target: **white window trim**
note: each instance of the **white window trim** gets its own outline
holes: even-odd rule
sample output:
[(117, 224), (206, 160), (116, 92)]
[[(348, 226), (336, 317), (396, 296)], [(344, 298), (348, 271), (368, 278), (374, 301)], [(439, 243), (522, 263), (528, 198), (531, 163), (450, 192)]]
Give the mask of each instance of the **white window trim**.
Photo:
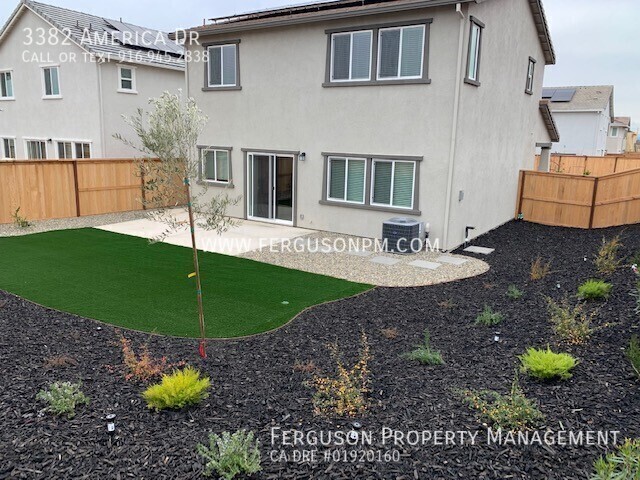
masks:
[[(404, 160), (389, 160), (382, 158), (372, 158), (370, 195), (370, 205), (375, 206), (411, 210), (414, 208), (415, 194), (416, 170), (415, 162)], [(395, 174), (395, 167), (397, 163), (407, 163), (413, 165), (412, 190), (411, 191), (411, 205), (408, 207), (394, 205), (393, 201), (395, 194), (394, 184)], [(392, 170), (390, 188), (391, 188), (390, 195), (390, 203), (388, 204), (378, 203), (374, 202), (375, 168), (377, 162), (392, 163)]]
[[(470, 68), (471, 64), (471, 54), (467, 60), (467, 68), (468, 74), (467, 78), (472, 81), (478, 82), (479, 72), (479, 63), (482, 37), (483, 35), (483, 27), (475, 21), (471, 20), (471, 27), (469, 39), (470, 44), (469, 51), (470, 54), (473, 53), (475, 62), (474, 63), (474, 70), (472, 73)], [(478, 37), (475, 52), (471, 52), (471, 43), (472, 35), (474, 28), (478, 28)]]
[[(138, 94), (137, 87), (137, 76), (136, 67), (127, 65), (118, 65), (118, 85), (117, 92), (121, 93), (132, 94)], [(123, 79), (122, 74), (122, 69), (126, 69), (131, 70), (132, 74), (131, 75), (131, 79)], [(132, 89), (126, 89), (122, 88), (122, 80), (131, 80), (132, 84)]]
[[(229, 150), (217, 148), (201, 148), (201, 164), (202, 176), (201, 181), (208, 183), (220, 185), (232, 185), (231, 170), (231, 151)], [(229, 178), (227, 181), (223, 181), (217, 180), (217, 165), (216, 152), (226, 152), (228, 164)], [(208, 152), (214, 152), (214, 179), (206, 178), (206, 171), (205, 154)]]
[[(41, 65), (41, 75), (42, 93), (43, 91), (42, 99), (48, 100), (53, 99), (61, 99), (62, 97), (61, 77), (61, 73), (60, 64), (54, 64), (52, 65)], [(44, 73), (45, 69), (50, 69), (53, 68), (58, 68), (58, 89), (59, 93), (56, 95), (46, 95), (46, 86), (44, 78)]]
[[(228, 43), (230, 44), (211, 45), (207, 47), (207, 86), (210, 88), (219, 88), (238, 87), (238, 73), (239, 69), (238, 62), (238, 43)], [(235, 82), (224, 84), (224, 78), (223, 68), (224, 62), (224, 47), (228, 46), (233, 46), (236, 65), (235, 66)], [(211, 69), (210, 64), (211, 60), (210, 49), (220, 48), (221, 52), (220, 58), (221, 80), (221, 84), (217, 85), (211, 83)]]
[(45, 147), (44, 151), (45, 153), (45, 159), (29, 159), (32, 160), (47, 160), (51, 158), (49, 155), (48, 147), (47, 142), (48, 144), (48, 139), (42, 138), (26, 138), (26, 136), (23, 140), (24, 151), (24, 155), (25, 159), (29, 160), (28, 155), (28, 142), (43, 142)]
[[(330, 70), (330, 82), (335, 83), (356, 82), (371, 81), (372, 69), (371, 63), (373, 54), (373, 30), (355, 30), (357, 31), (342, 32), (338, 32), (331, 34), (331, 47)], [(358, 78), (356, 79), (352, 78), (353, 54), (353, 48), (354, 44), (353, 39), (353, 35), (357, 33), (371, 33), (371, 36), (368, 61), (369, 69), (369, 74), (367, 78)], [(349, 69), (349, 79), (335, 79), (334, 76), (334, 44), (335, 46), (334, 40), (336, 36), (344, 36), (349, 34), (350, 38)]]
[(530, 57), (528, 62), (527, 77), (525, 92), (529, 94), (533, 93), (535, 82), (535, 67), (536, 61)]
[[(376, 76), (378, 81), (408, 80), (415, 79), (419, 79), (423, 78), (424, 70), (424, 56), (426, 29), (426, 25), (422, 24), (418, 24), (416, 25), (410, 25), (385, 28), (379, 28), (378, 35), (377, 69)], [(420, 60), (421, 64), (420, 74), (417, 76), (401, 76), (402, 66), (403, 38), (404, 30), (408, 28), (415, 28), (421, 26), (423, 35), (422, 39)], [(398, 66), (397, 75), (393, 77), (380, 77), (381, 53), (382, 55), (381, 40), (382, 31), (388, 31), (390, 30), (400, 30)]]
[[(327, 182), (326, 189), (327, 187), (326, 197), (328, 201), (344, 203), (364, 205), (366, 202), (366, 185), (367, 167), (368, 167), (366, 158), (358, 157), (351, 157), (329, 156), (327, 160)], [(363, 181), (363, 198), (362, 202), (347, 200), (348, 194), (347, 190), (349, 171), (348, 166), (350, 160), (360, 161), (364, 161), (365, 167)], [(332, 197), (330, 195), (332, 161), (332, 160), (333, 159), (338, 159), (336, 160), (345, 159), (345, 172), (344, 195), (343, 199)]]
[[(0, 96), (0, 101), (14, 101), (15, 99), (15, 91), (14, 74), (13, 69), (0, 69), (0, 75), (6, 73), (11, 73), (12, 96), (5, 96), (7, 97)], [(1, 137), (4, 138), (10, 138), (8, 137)]]
[(78, 158), (76, 155), (75, 143), (89, 144), (89, 148), (90, 158), (93, 158), (93, 142), (90, 140), (73, 139), (59, 138), (52, 139), (55, 146), (55, 158), (60, 159), (58, 152), (58, 143), (71, 143), (72, 156), (71, 159), (76, 159), (81, 160), (84, 158)]
[[(0, 157), (4, 160), (13, 160), (17, 159), (17, 141), (16, 143), (17, 138), (16, 136), (8, 135), (0, 135), (0, 146), (2, 157)], [(15, 158), (9, 157), (7, 156), (5, 151), (4, 148), (4, 140), (6, 139), (13, 140), (14, 145), (14, 149), (16, 156)]]

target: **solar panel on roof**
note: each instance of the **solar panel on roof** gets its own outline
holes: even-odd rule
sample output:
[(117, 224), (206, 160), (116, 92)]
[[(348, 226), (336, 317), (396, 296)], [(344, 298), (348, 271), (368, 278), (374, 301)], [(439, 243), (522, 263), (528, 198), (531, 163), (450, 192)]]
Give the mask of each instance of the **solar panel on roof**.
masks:
[(107, 22), (116, 30), (111, 33), (114, 38), (124, 45), (159, 51), (171, 54), (178, 55), (182, 53), (181, 47), (171, 40), (163, 33), (128, 24), (113, 20)]
[(543, 88), (542, 94), (542, 98), (545, 99), (551, 99), (556, 91), (556, 89), (552, 88)]
[(570, 102), (575, 94), (577, 89), (557, 89), (553, 95), (551, 99), (552, 102)]

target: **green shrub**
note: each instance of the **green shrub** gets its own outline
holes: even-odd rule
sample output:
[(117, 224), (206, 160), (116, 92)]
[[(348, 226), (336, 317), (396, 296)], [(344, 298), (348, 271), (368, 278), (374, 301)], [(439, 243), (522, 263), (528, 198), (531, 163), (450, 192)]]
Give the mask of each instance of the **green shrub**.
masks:
[(31, 223), (23, 216), (19, 213), (21, 208), (22, 207), (18, 207), (12, 214), (13, 221), (18, 227), (22, 228), (26, 228), (31, 226)]
[(640, 343), (637, 336), (633, 335), (630, 341), (629, 347), (625, 351), (626, 355), (630, 362), (638, 377), (640, 377)]
[(464, 390), (460, 393), (463, 401), (476, 411), (482, 419), (488, 422), (494, 427), (512, 431), (529, 429), (537, 427), (544, 417), (534, 402), (528, 399), (523, 393), (516, 375), (509, 394), (503, 395), (497, 392), (486, 390), (482, 391)]
[(422, 345), (417, 346), (414, 350), (403, 355), (406, 359), (419, 362), (423, 364), (432, 365), (439, 365), (444, 363), (440, 352), (431, 348), (429, 331), (425, 329), (424, 336), (424, 341)]
[(475, 322), (476, 325), (482, 325), (489, 326), (496, 325), (502, 322), (503, 318), (504, 318), (502, 314), (493, 311), (489, 306), (485, 305), (482, 313), (477, 316)]
[(196, 448), (198, 453), (206, 460), (204, 475), (210, 477), (215, 470), (223, 479), (230, 480), (242, 473), (249, 475), (260, 470), (260, 457), (259, 442), (254, 439), (254, 433), (243, 430), (239, 430), (234, 433), (223, 432), (221, 436), (213, 433), (209, 435), (209, 447), (199, 443)]
[(618, 257), (619, 250), (622, 245), (618, 235), (609, 241), (603, 238), (601, 246), (596, 256), (594, 263), (599, 273), (603, 275), (610, 275), (620, 266), (621, 261)]
[(519, 356), (521, 363), (521, 371), (538, 380), (567, 379), (572, 376), (570, 370), (574, 368), (577, 363), (574, 357), (566, 353), (554, 353), (548, 346), (546, 350), (533, 348), (528, 348), (526, 353)]
[(595, 473), (591, 478), (594, 480), (636, 480), (640, 479), (640, 439), (633, 440), (627, 439), (624, 443), (617, 448), (617, 452), (611, 452), (604, 457), (600, 457), (594, 464)]
[(75, 416), (75, 410), (76, 406), (89, 404), (89, 399), (81, 390), (81, 383), (61, 382), (55, 382), (50, 385), (48, 389), (42, 390), (36, 395), (36, 399), (48, 403), (47, 410), (57, 415), (67, 415), (68, 419)]
[(597, 314), (596, 310), (590, 314), (585, 313), (583, 304), (579, 303), (572, 307), (566, 298), (559, 303), (547, 297), (548, 308), (552, 325), (555, 333), (563, 340), (572, 344), (581, 344), (587, 341), (593, 332), (591, 325), (591, 321)]
[(180, 409), (186, 406), (196, 404), (208, 397), (207, 389), (210, 387), (210, 379), (206, 377), (201, 378), (198, 370), (188, 366), (180, 370), (175, 370), (170, 374), (162, 376), (161, 383), (152, 385), (143, 392), (143, 396), (147, 403), (148, 407), (158, 411), (164, 409)]
[(588, 280), (578, 287), (578, 297), (585, 300), (600, 300), (608, 297), (612, 289), (613, 285), (602, 280), (591, 279)]
[(509, 298), (513, 300), (517, 300), (523, 297), (524, 293), (520, 290), (514, 285), (509, 285), (506, 294)]

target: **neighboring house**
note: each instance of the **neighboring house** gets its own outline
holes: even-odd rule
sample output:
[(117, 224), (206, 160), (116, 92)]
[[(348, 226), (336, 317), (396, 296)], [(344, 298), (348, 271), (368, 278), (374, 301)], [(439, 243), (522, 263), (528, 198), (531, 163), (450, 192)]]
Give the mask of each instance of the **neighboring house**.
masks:
[(383, 220), (399, 216), (413, 217), (430, 224), (430, 239), (439, 241), (440, 248), (449, 249), (463, 243), (467, 226), (475, 237), (513, 218), (520, 169), (533, 167), (536, 144), (550, 147), (557, 134), (546, 104), (540, 104), (545, 66), (556, 61), (541, 1), (537, 0), (448, 1), (444, 0), (340, 0), (263, 11), (218, 19), (189, 31), (200, 34), (200, 44), (188, 46), (192, 59), (208, 52), (208, 62), (188, 62), (188, 92), (211, 118), (201, 137), (202, 151), (202, 181), (209, 183), (213, 194), (233, 188), (230, 193), (244, 198), (230, 213), (238, 217), (355, 235), (380, 237)]
[(607, 154), (621, 154), (625, 152), (626, 147), (627, 135), (630, 131), (630, 127), (631, 121), (630, 117), (614, 117), (610, 125), (607, 141)]
[(552, 112), (560, 134), (561, 140), (553, 143), (552, 152), (556, 153), (595, 156), (602, 156), (607, 153), (609, 126), (613, 118), (613, 86), (572, 86), (570, 87), (544, 87), (542, 95), (543, 99), (549, 101), (549, 107)]
[(132, 134), (120, 115), (134, 113), (138, 107), (145, 107), (150, 97), (158, 96), (165, 90), (176, 91), (184, 86), (184, 70), (183, 49), (161, 32), (40, 3), (24, 0), (14, 11), (0, 33), (0, 158), (35, 159), (82, 158), (113, 158), (131, 156), (135, 151), (112, 137), (116, 133)]
[(625, 153), (632, 153), (637, 151), (636, 146), (637, 141), (638, 137), (638, 132), (631, 130), (630, 129), (627, 133), (626, 137), (625, 146)]

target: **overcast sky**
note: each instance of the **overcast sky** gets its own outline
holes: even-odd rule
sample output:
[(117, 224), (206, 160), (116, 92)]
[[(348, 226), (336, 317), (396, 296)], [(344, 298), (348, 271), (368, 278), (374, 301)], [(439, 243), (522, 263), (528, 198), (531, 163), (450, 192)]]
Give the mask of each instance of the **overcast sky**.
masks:
[[(640, 0), (544, 0), (545, 7), (558, 60), (556, 65), (546, 68), (545, 85), (550, 86), (611, 84), (615, 86), (615, 115), (620, 116), (631, 116), (636, 129), (640, 124), (640, 39), (637, 28)], [(102, 2), (92, 0), (42, 0), (56, 5), (114, 19), (122, 17), (124, 21), (170, 32), (177, 27), (188, 27), (201, 24), (204, 19), (272, 7), (307, 2), (292, 0), (112, 0)], [(0, 18), (3, 24), (17, 4), (14, 0), (2, 0), (0, 7)]]

